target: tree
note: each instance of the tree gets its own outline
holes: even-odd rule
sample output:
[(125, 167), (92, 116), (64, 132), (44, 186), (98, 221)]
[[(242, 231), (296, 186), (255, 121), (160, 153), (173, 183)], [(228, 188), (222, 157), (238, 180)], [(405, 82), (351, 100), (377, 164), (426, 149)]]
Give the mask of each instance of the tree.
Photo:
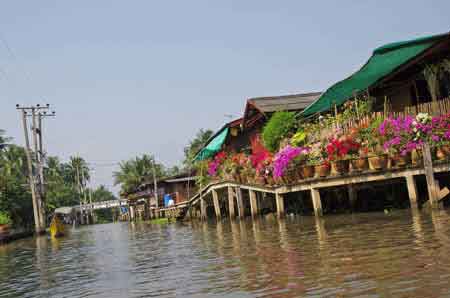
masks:
[(152, 181), (153, 177), (153, 171), (154, 169), (156, 178), (160, 178), (165, 176), (165, 170), (163, 165), (155, 161), (154, 157), (150, 155), (145, 154), (141, 157), (136, 157), (132, 159), (125, 161), (120, 162), (119, 166), (119, 170), (113, 173), (114, 181), (115, 186), (121, 184), (121, 192), (126, 193), (133, 191), (140, 185), (144, 182), (148, 181)]
[(169, 176), (175, 176), (180, 174), (181, 172), (182, 174), (182, 170), (179, 166), (175, 165), (171, 167), (166, 169), (166, 175)]
[(58, 157), (48, 157), (47, 161), (47, 165), (45, 169), (45, 174), (47, 183), (46, 200), (46, 207), (50, 214), (56, 208), (64, 206), (73, 206), (79, 204), (79, 196), (76, 181), (76, 174), (72, 173), (73, 167), (67, 163), (61, 163)]
[(4, 136), (5, 135), (5, 131), (1, 129), (0, 130), (0, 150), (4, 149), (6, 147), (6, 143), (12, 139)]
[(187, 168), (191, 168), (193, 163), (193, 158), (194, 160), (195, 156), (212, 136), (214, 132), (211, 130), (200, 129), (195, 136), (184, 149), (184, 156), (183, 165)]
[(0, 211), (8, 214), (11, 218), (14, 225), (29, 226), (33, 224), (33, 217), (31, 195), (27, 185), (28, 179), (27, 175), (28, 171), (26, 164), (26, 156), (24, 148), (14, 145), (9, 145), (9, 146), (0, 151)]
[[(100, 186), (93, 190), (92, 191), (92, 202), (99, 202), (113, 200), (117, 199), (112, 192), (107, 189), (104, 185), (100, 185)], [(113, 221), (113, 209), (109, 208), (109, 209), (94, 210), (97, 218), (97, 223), (104, 223)]]

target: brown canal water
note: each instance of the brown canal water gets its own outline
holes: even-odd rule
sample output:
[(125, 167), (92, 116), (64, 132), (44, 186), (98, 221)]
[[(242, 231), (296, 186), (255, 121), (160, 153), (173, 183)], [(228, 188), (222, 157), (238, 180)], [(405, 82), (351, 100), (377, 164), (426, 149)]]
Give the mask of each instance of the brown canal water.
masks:
[(270, 217), (254, 221), (248, 220), (235, 222), (155, 225), (144, 223), (133, 224), (123, 223), (89, 226), (76, 229), (63, 239), (54, 240), (44, 237), (16, 241), (0, 248), (0, 297), (249, 297), (450, 297), (450, 216), (448, 210), (430, 214), (401, 211), (388, 214), (376, 213), (330, 216), (318, 220), (313, 217), (288, 217), (280, 222)]

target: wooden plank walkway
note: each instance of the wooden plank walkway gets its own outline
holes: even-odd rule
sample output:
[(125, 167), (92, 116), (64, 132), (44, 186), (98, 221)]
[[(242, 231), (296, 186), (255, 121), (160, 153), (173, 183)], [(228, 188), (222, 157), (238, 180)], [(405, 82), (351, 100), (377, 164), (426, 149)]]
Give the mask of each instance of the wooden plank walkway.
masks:
[[(316, 217), (322, 215), (322, 207), (320, 195), (320, 189), (333, 187), (348, 186), (351, 199), (355, 200), (354, 185), (380, 181), (386, 181), (396, 179), (404, 179), (407, 187), (412, 209), (417, 207), (417, 188), (414, 177), (427, 174), (424, 168), (413, 167), (407, 168), (394, 168), (378, 171), (353, 172), (345, 175), (334, 176), (330, 176), (322, 178), (313, 178), (301, 180), (297, 183), (291, 185), (267, 186), (248, 184), (242, 184), (232, 181), (223, 181), (211, 183), (204, 188), (188, 201), (180, 203), (169, 208), (160, 209), (166, 211), (178, 208), (193, 208), (206, 197), (211, 195), (213, 199), (214, 210), (217, 216), (221, 216), (217, 195), (217, 191), (224, 189), (228, 189), (228, 205), (234, 207), (234, 198), (237, 198), (238, 210), (243, 209), (242, 198), (242, 193), (239, 199), (239, 192), (245, 190), (249, 192), (251, 210), (252, 216), (258, 213), (256, 201), (256, 192), (268, 193), (275, 194), (277, 213), (280, 217), (284, 215), (284, 195), (293, 192), (310, 191)], [(433, 166), (433, 173), (439, 173), (450, 172), (450, 163), (441, 163)], [(229, 208), (231, 217), (235, 216), (234, 208)], [(203, 218), (205, 211), (203, 207), (201, 211)], [(239, 216), (243, 216), (241, 211)]]

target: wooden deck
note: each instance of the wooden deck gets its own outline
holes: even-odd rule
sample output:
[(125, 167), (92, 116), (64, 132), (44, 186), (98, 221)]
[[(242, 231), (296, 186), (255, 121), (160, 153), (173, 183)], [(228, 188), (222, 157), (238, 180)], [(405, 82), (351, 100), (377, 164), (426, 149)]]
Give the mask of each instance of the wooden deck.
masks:
[[(206, 218), (206, 207), (205, 198), (212, 198), (213, 205), (215, 214), (218, 218), (222, 216), (220, 208), (220, 200), (228, 200), (228, 208), (230, 213), (230, 217), (238, 216), (243, 217), (243, 201), (242, 191), (248, 191), (252, 216), (259, 213), (256, 193), (269, 193), (275, 195), (275, 200), (278, 216), (284, 216), (284, 195), (293, 192), (310, 191), (315, 215), (320, 217), (323, 213), (320, 192), (321, 189), (343, 186), (349, 187), (349, 196), (356, 196), (353, 192), (353, 186), (374, 182), (382, 182), (397, 179), (403, 179), (407, 186), (410, 203), (412, 208), (418, 208), (418, 197), (415, 176), (427, 176), (427, 171), (426, 167), (409, 167), (407, 168), (392, 168), (380, 171), (351, 172), (345, 175), (306, 179), (290, 185), (267, 186), (248, 184), (242, 184), (232, 181), (224, 181), (212, 183), (206, 186), (188, 201), (182, 202), (167, 208), (162, 208), (157, 211), (177, 217), (184, 217), (191, 209), (200, 207), (201, 218)], [(433, 169), (433, 173), (441, 173), (450, 172), (450, 162), (434, 164)], [(436, 186), (440, 192), (441, 197), (431, 205), (438, 206), (438, 201), (448, 194), (448, 190), (444, 189), (440, 190), (439, 186)], [(217, 192), (224, 189), (227, 190), (229, 196), (220, 198)]]

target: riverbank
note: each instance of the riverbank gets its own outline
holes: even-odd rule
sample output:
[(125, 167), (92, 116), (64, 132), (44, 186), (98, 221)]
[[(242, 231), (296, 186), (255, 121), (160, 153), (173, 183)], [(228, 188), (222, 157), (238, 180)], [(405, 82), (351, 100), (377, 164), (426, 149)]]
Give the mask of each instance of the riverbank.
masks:
[(0, 245), (3, 245), (9, 243), (13, 241), (30, 237), (32, 237), (34, 234), (33, 230), (23, 229), (24, 228), (20, 228), (18, 229), (12, 229), (10, 230), (8, 235), (4, 235), (1, 237), (0, 238)]

